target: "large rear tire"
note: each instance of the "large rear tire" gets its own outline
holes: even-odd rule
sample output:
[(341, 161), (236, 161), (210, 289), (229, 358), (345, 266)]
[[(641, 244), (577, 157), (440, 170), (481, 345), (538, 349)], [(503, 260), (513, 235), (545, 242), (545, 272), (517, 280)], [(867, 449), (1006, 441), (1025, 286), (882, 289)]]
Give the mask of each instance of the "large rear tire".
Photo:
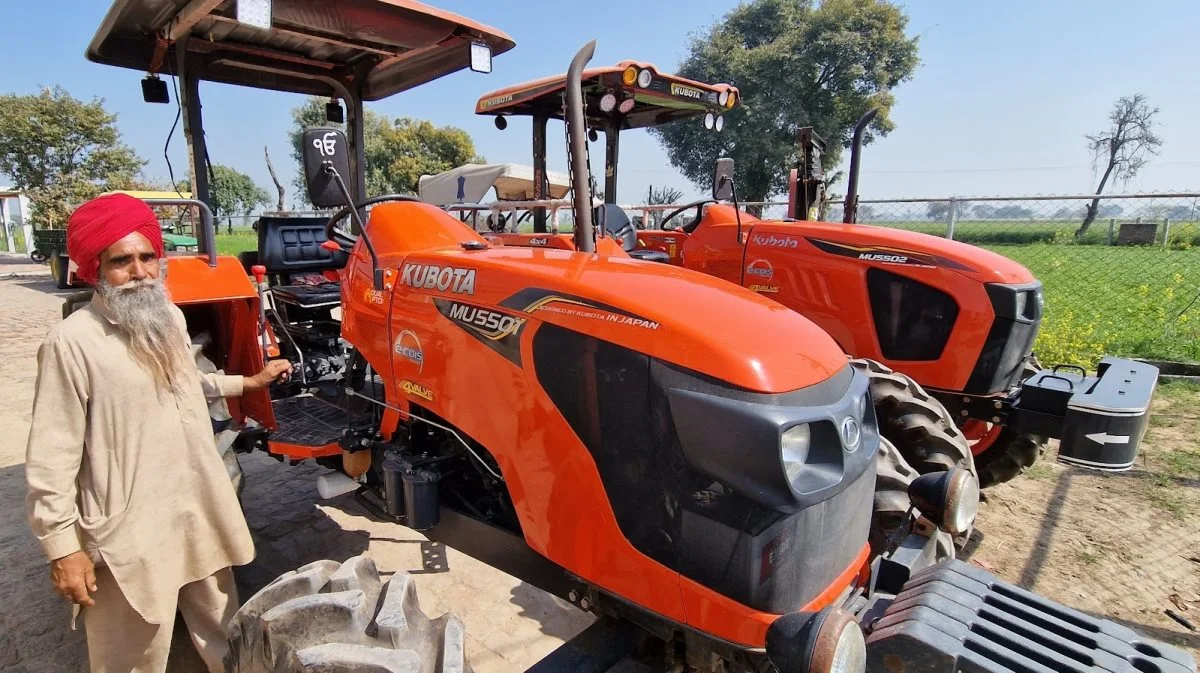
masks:
[(461, 622), (451, 613), (431, 620), (420, 610), (412, 577), (406, 573), (396, 573), (387, 583), (381, 581), (373, 560), (358, 555), (340, 564), (332, 560), (318, 561), (281, 576), (249, 599), (236, 614), (229, 629), (230, 648), (224, 664), (228, 673), (283, 673), (319, 671), (323, 673), (470, 673), (464, 658), (464, 632)]
[(850, 363), (869, 377), (871, 395), (876, 411), (881, 434), (892, 443), (909, 465), (921, 474), (961, 467), (976, 475), (976, 466), (967, 439), (943, 405), (912, 379), (873, 360), (855, 359)]

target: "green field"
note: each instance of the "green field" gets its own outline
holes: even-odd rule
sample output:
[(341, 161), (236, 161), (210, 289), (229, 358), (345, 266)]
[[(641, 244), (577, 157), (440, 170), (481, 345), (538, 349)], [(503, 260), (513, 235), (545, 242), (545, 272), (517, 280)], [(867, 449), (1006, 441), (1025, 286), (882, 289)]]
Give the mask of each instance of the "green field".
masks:
[(1045, 285), (1045, 316), (1035, 350), (1042, 361), (1090, 365), (1105, 354), (1200, 362), (1200, 300), (1188, 307), (1200, 290), (1200, 248), (1165, 250), (1155, 247), (1124, 247), (1036, 244), (1032, 245), (989, 245), (985, 247), (1025, 265)]
[[(994, 223), (964, 222), (956, 238), (985, 247), (1025, 265), (1046, 287), (1046, 313), (1035, 351), (1043, 362), (1092, 365), (1105, 354), (1200, 362), (1200, 300), (1184, 311), (1200, 289), (1200, 241), (1182, 240), (1165, 250), (1160, 246), (1115, 247), (1099, 244), (1048, 243), (1070, 239), (1072, 223), (1041, 222), (999, 227)], [(248, 228), (235, 228), (234, 234), (218, 233), (217, 248), (224, 255), (256, 248), (256, 233)], [(1194, 222), (1172, 227), (1173, 237), (1200, 236), (1200, 227)], [(908, 228), (941, 234), (945, 226), (937, 223), (906, 223)], [(1107, 235), (1107, 222), (1098, 230), (1088, 237), (1101, 244)]]

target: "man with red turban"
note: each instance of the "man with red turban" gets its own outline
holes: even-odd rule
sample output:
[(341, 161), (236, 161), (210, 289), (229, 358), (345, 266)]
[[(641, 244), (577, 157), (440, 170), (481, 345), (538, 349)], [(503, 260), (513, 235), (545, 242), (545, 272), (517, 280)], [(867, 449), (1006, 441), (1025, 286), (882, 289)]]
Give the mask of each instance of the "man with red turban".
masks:
[(93, 199), (74, 212), (68, 222), (68, 254), (78, 267), (77, 276), (96, 286), (94, 300), (51, 330), (38, 351), (38, 375), (26, 461), (29, 523), (51, 563), (51, 579), (57, 593), (83, 609), (92, 672), (164, 672), (176, 610), (182, 612), (194, 643), (211, 671), (220, 671), (226, 646), (225, 628), (238, 607), (231, 566), (248, 563), (254, 556), (253, 543), (228, 474), (215, 446), (206, 398), (228, 397), (264, 388), (291, 370), (286, 361), (272, 361), (258, 374), (248, 377), (201, 373), (191, 355), (185, 319), (166, 294), (162, 235), (155, 213), (143, 202), (121, 193)]

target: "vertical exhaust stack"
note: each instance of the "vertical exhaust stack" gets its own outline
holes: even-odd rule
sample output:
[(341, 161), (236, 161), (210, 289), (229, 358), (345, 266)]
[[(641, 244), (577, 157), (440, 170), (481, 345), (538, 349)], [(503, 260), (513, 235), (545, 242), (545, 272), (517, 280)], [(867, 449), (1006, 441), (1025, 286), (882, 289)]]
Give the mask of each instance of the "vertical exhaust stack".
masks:
[(867, 127), (879, 113), (879, 108), (872, 108), (862, 116), (855, 126), (854, 131), (847, 189), (844, 205), (844, 223), (854, 223), (856, 219), (858, 200), (858, 178), (860, 166), (860, 158), (863, 135)]
[(575, 224), (574, 239), (576, 250), (586, 252), (595, 252), (595, 234), (592, 218), (591, 194), (587, 161), (588, 152), (581, 80), (583, 69), (593, 56), (596, 43), (594, 39), (583, 47), (573, 58), (567, 73), (565, 93), (565, 118), (567, 129)]

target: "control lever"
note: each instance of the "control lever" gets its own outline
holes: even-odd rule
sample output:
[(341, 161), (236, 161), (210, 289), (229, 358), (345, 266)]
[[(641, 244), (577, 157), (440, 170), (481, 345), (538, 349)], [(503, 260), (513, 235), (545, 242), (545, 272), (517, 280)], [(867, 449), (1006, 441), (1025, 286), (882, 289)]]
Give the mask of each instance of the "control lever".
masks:
[(266, 330), (266, 321), (265, 304), (266, 300), (265, 293), (266, 283), (265, 279), (266, 273), (266, 267), (262, 265), (253, 265), (250, 270), (255, 279), (257, 292), (259, 300), (259, 317), (258, 326), (260, 333), (263, 358), (263, 362), (266, 363), (268, 356), (268, 338)]

